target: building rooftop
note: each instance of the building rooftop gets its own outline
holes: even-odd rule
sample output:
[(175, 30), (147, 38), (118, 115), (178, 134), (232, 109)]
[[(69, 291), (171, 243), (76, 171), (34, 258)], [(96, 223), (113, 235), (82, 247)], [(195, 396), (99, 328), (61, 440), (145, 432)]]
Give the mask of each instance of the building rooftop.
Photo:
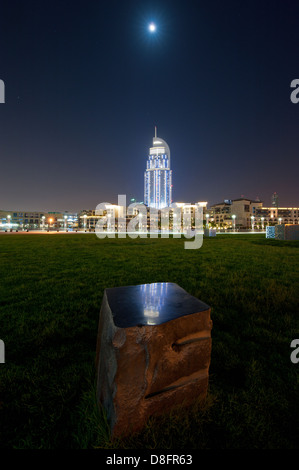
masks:
[(225, 201), (211, 205), (210, 207), (212, 207), (220, 205), (230, 206), (231, 204), (231, 203), (239, 201), (247, 201), (251, 203), (262, 203), (262, 201), (260, 200), (254, 200), (247, 198), (243, 197), (245, 198), (240, 198), (229, 200), (232, 202), (227, 202)]

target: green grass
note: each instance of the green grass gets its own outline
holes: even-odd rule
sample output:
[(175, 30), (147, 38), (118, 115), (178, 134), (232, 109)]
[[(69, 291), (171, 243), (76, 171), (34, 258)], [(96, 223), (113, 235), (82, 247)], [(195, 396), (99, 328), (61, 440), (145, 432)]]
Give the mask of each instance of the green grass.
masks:
[[(0, 364), (0, 447), (5, 448), (157, 448), (172, 449), (197, 448), (201, 449), (244, 448), (299, 448), (299, 405), (299, 365), (290, 361), (290, 342), (299, 336), (298, 305), (299, 281), (298, 268), (299, 242), (281, 242), (265, 239), (264, 235), (224, 235), (204, 240), (203, 246), (197, 250), (184, 250), (184, 239), (99, 239), (94, 235), (10, 235), (0, 236), (0, 336), (6, 346), (6, 364)], [(212, 307), (212, 351), (208, 397), (205, 403), (196, 403), (189, 409), (180, 409), (159, 418), (151, 418), (142, 432), (121, 441), (111, 441), (105, 419), (96, 405), (94, 363), (99, 312), (104, 289), (108, 287), (156, 282), (176, 283)]]

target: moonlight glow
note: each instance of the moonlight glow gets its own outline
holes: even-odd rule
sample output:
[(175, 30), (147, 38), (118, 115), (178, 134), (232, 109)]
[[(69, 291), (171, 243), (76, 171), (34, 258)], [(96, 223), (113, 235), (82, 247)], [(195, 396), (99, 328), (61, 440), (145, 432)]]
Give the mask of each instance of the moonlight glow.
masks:
[(156, 30), (156, 25), (154, 23), (150, 23), (148, 28), (151, 33), (155, 32)]

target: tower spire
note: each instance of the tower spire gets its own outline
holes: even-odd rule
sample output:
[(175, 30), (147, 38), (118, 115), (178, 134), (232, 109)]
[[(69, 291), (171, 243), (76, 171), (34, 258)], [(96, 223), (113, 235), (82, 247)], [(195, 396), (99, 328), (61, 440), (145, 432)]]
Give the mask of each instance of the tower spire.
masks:
[(157, 138), (157, 126), (155, 126), (155, 138)]

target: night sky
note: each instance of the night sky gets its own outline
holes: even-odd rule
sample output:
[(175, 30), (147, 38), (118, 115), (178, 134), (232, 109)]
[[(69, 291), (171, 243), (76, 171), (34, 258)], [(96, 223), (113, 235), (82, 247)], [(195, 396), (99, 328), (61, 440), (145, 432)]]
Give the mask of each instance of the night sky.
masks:
[[(207, 201), (211, 204), (243, 196), (253, 199), (260, 198), (270, 206), (272, 192), (278, 192), (280, 206), (298, 206), (299, 105), (291, 102), (291, 81), (299, 77), (299, 1), (270, 1), (120, 0), (50, 1), (0, 0), (0, 79), (4, 80), (6, 89), (6, 104), (0, 104), (0, 155), (1, 161), (0, 210), (70, 210), (94, 209), (101, 202), (115, 203), (119, 194), (142, 201), (146, 160), (156, 124), (159, 137), (165, 139), (170, 146), (173, 175), (173, 200), (179, 202)], [(155, 34), (149, 33), (148, 26), (152, 20), (158, 25)]]

